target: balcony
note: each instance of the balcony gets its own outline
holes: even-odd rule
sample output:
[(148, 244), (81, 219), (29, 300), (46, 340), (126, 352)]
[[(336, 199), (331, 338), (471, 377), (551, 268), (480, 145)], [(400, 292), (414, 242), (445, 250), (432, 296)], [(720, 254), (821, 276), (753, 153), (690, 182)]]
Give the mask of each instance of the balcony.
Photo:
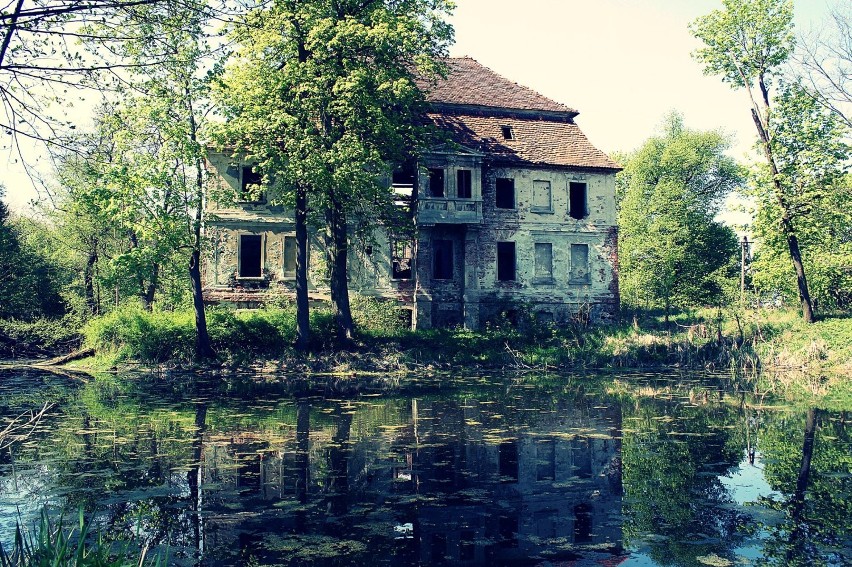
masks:
[(426, 197), (418, 200), (416, 220), (418, 225), (453, 224), (480, 224), (482, 220), (482, 201), (477, 199), (440, 197)]

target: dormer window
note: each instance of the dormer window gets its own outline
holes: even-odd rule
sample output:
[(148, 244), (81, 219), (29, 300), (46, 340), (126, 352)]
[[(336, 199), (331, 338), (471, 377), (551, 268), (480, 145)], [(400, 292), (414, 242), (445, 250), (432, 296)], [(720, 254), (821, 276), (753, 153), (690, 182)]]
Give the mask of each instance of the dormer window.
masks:
[(515, 140), (514, 132), (512, 126), (506, 125), (501, 125), (501, 131), (502, 135), (505, 140)]

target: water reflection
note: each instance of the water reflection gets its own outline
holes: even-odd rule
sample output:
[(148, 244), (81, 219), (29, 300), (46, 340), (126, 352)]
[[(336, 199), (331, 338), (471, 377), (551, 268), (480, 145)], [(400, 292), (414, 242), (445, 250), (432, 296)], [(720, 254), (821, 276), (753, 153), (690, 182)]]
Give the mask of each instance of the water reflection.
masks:
[(710, 380), (646, 378), (615, 384), (611, 378), (520, 379), (516, 377), (471, 378), (450, 389), (445, 381), (412, 383), (389, 391), (341, 392), (314, 384), (233, 383), (208, 387), (191, 379), (183, 381), (101, 379), (82, 384), (55, 377), (17, 374), (0, 381), (0, 412), (7, 417), (49, 398), (55, 408), (31, 435), (0, 457), (0, 516), (4, 538), (11, 537), (17, 505), (29, 503), (21, 512), (29, 516), (43, 502), (91, 511), (104, 532), (116, 537), (139, 534), (154, 546), (168, 544), (173, 563), (186, 565), (283, 564), (351, 565), (380, 564), (730, 565), (744, 563), (843, 565), (851, 561), (852, 463), (846, 413), (776, 409), (724, 392), (724, 384)]

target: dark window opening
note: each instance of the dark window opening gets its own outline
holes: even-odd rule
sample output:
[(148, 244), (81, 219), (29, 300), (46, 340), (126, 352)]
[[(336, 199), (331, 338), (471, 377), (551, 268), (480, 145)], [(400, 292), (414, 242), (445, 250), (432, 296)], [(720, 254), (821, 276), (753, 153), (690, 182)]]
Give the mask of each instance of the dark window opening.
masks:
[(241, 235), (240, 240), (240, 252), (239, 277), (260, 277), (262, 272), (261, 268), (262, 252), (262, 236), (258, 235)]
[(592, 539), (592, 507), (585, 503), (574, 506), (574, 543), (589, 543)]
[(514, 179), (508, 178), (498, 178), (496, 181), (496, 207), (504, 209), (515, 209), (515, 192)]
[(516, 267), (515, 242), (497, 242), (497, 277), (499, 281), (512, 281), (516, 279)]
[(255, 170), (255, 166), (242, 166), (241, 190), (239, 200), (246, 202), (262, 202), (264, 199), (263, 184), (263, 176), (261, 172)]
[(518, 543), (519, 521), (518, 517), (513, 515), (514, 516), (500, 516), (498, 522), (498, 526), (501, 547), (505, 547), (509, 548), (518, 547)]
[(444, 197), (445, 192), (444, 170), (439, 168), (429, 168), (429, 189), (431, 197)]
[(457, 171), (457, 197), (460, 198), (470, 199), (472, 196), (472, 170), (461, 169)]
[(499, 463), (499, 473), (503, 482), (517, 482), (519, 477), (518, 452), (518, 445), (517, 441), (509, 441), (500, 444), (498, 449)]
[(413, 188), (415, 181), (415, 169), (409, 165), (402, 168), (404, 169), (394, 171), (392, 175), (392, 185), (394, 188), (409, 189)]
[(460, 561), (473, 561), (475, 558), (475, 532), (472, 530), (462, 530), (460, 534), (460, 546), (459, 557)]
[(575, 219), (582, 219), (588, 217), (587, 198), (587, 183), (571, 182), (569, 188), (569, 216)]
[(501, 131), (502, 135), (505, 140), (514, 140), (514, 132), (512, 127), (508, 125), (501, 125)]
[(295, 275), (296, 269), (297, 247), (295, 237), (285, 235), (283, 245), (283, 273), (290, 275)]
[(439, 534), (432, 534), (431, 543), (431, 559), (433, 563), (444, 563), (447, 549), (447, 538), (445, 534)]
[(401, 280), (408, 280), (412, 278), (413, 244), (409, 241), (394, 241), (391, 246), (392, 260), (392, 279)]
[(453, 279), (453, 244), (451, 240), (433, 240), (433, 279)]

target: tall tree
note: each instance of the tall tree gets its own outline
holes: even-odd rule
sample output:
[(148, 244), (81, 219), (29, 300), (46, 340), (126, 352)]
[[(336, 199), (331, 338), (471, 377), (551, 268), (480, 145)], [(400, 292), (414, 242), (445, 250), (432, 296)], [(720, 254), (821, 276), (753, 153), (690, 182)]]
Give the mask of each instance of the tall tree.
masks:
[[(436, 75), (453, 30), (442, 18), (452, 9), (448, 0), (358, 1), (352, 0), (278, 0), (270, 8), (254, 11), (234, 33), (243, 45), (218, 93), (229, 122), (223, 136), (276, 177), (282, 191), (278, 197), (297, 210), (297, 306), (301, 321), (307, 321), (306, 267), (299, 261), (307, 258), (307, 205), (320, 213), (339, 338), (346, 340), (352, 338), (353, 324), (349, 304), (347, 274), (348, 242), (353, 218), (366, 219), (369, 229), (393, 210), (394, 194), (381, 180), (394, 163), (401, 163), (423, 143), (424, 130), (416, 125), (425, 100), (416, 79)], [(300, 343), (308, 330), (299, 327)]]
[(779, 212), (779, 225), (786, 241), (795, 272), (803, 318), (807, 322), (812, 323), (815, 317), (792, 209), (785, 195), (784, 176), (779, 169), (775, 152), (777, 145), (773, 145), (772, 110), (770, 88), (782, 71), (781, 65), (790, 57), (794, 44), (792, 0), (723, 0), (724, 10), (716, 10), (695, 20), (690, 26), (693, 35), (704, 42), (705, 46), (693, 54), (704, 66), (705, 75), (719, 75), (734, 88), (746, 88), (751, 102), (751, 113), (769, 170), (769, 181), (772, 185)]
[(724, 155), (729, 143), (720, 132), (700, 132), (684, 128), (680, 115), (672, 114), (666, 118), (662, 135), (650, 138), (641, 148), (625, 157), (625, 168), (617, 177), (620, 234), (619, 255), (623, 298), (635, 304), (647, 302), (663, 306), (667, 323), (672, 305), (685, 306), (719, 301), (722, 291), (720, 279), (737, 251), (736, 238), (731, 229), (714, 220), (726, 195), (741, 182), (741, 173), (735, 161)]

